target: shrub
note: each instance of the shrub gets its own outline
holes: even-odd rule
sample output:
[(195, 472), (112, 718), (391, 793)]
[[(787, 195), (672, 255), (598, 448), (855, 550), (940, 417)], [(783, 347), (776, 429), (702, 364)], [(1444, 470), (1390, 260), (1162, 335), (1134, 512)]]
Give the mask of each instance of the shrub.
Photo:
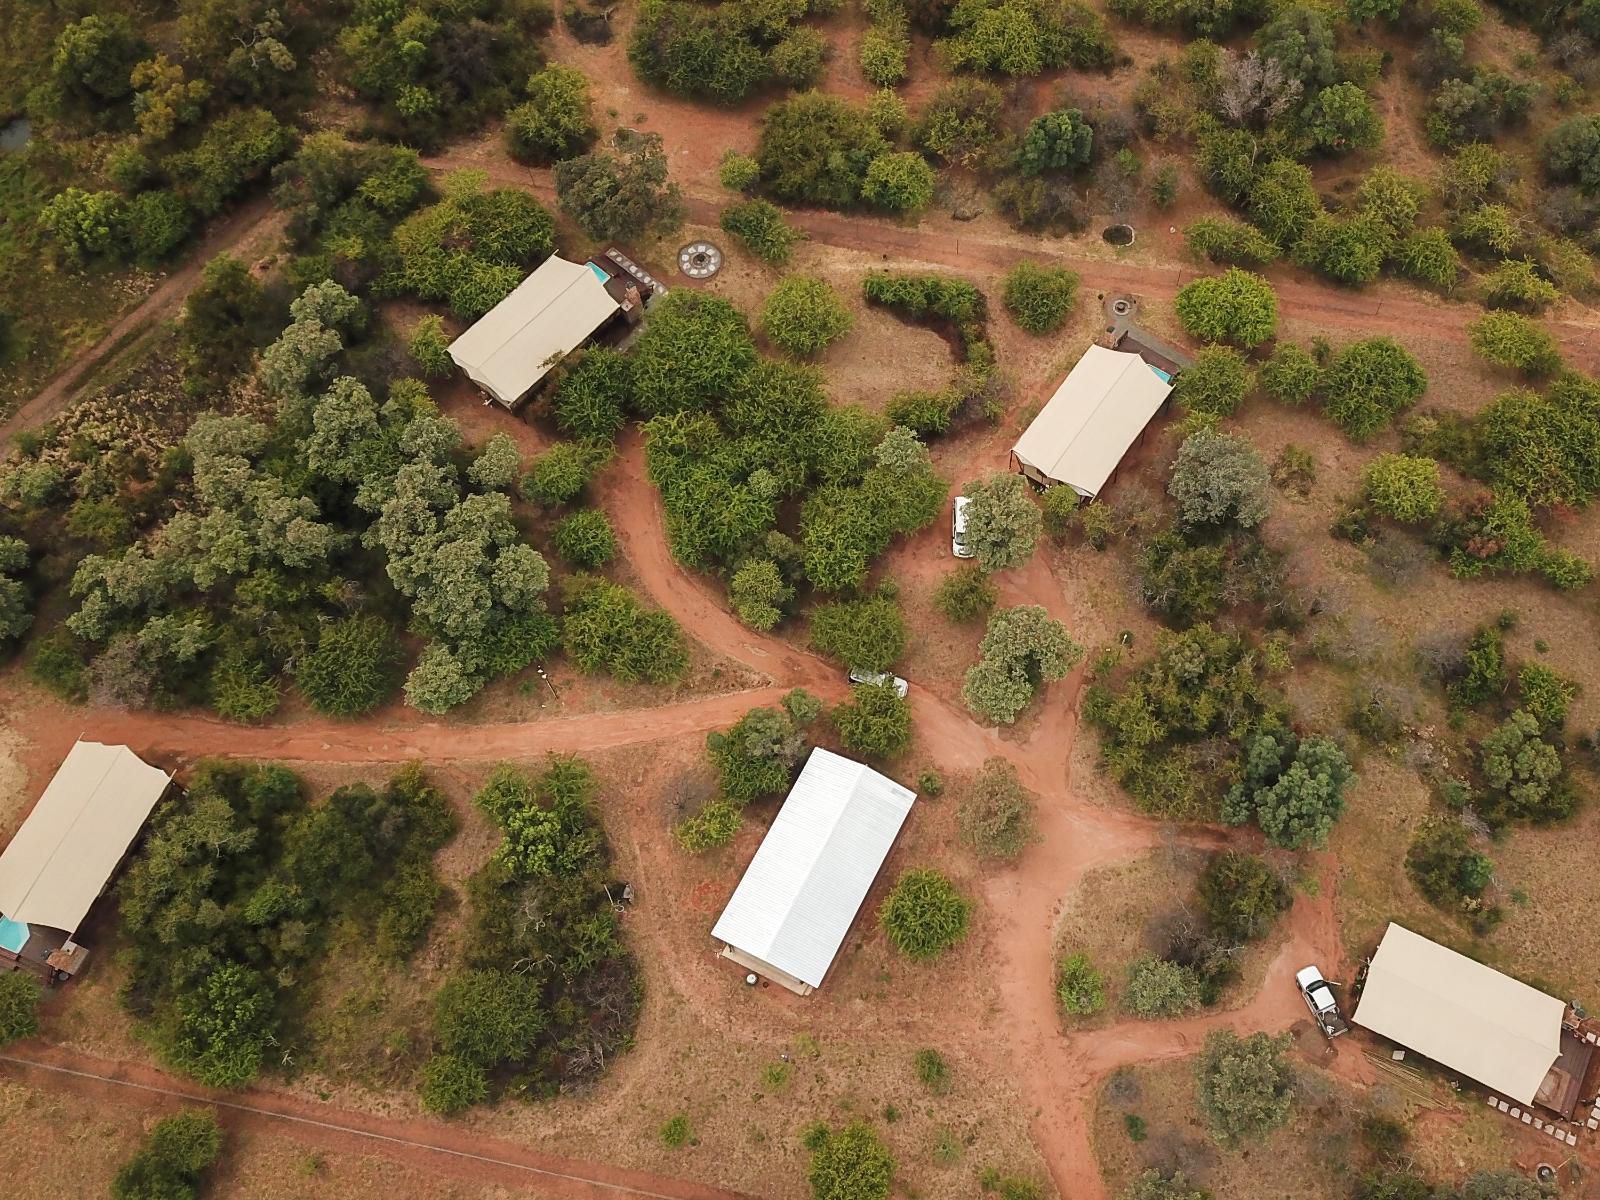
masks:
[(1060, 679), (1083, 658), (1084, 650), (1070, 638), (1061, 622), (1053, 620), (1042, 606), (1026, 605), (994, 611), (980, 645), (980, 659), (966, 674), (962, 693), (964, 702), (974, 713), (995, 724), (1013, 724), (1041, 684)]
[(1307, 225), (1301, 237), (1292, 247), (1292, 256), (1296, 264), (1318, 272), (1339, 283), (1355, 286), (1366, 284), (1377, 278), (1395, 243), (1395, 236), (1387, 226), (1372, 217), (1362, 216), (1343, 218), (1324, 213), (1319, 215)]
[(592, 120), (588, 81), (580, 70), (561, 64), (550, 64), (530, 77), (527, 83), (528, 100), (509, 111), (506, 117), (506, 138), (511, 155), (521, 163), (544, 165), (572, 158), (583, 152), (596, 138), (598, 132)]
[(1521, 314), (1501, 310), (1488, 312), (1468, 326), (1468, 330), (1473, 350), (1486, 361), (1530, 375), (1547, 375), (1558, 369), (1562, 363), (1555, 340), (1550, 333)]
[(973, 902), (960, 894), (950, 880), (937, 870), (923, 868), (903, 871), (880, 909), (879, 920), (888, 938), (898, 951), (914, 961), (926, 961), (937, 957), (966, 935)]
[(764, 631), (774, 628), (786, 614), (785, 606), (794, 598), (795, 590), (786, 580), (778, 564), (771, 559), (749, 559), (736, 570), (729, 581), (729, 595), (739, 619), (752, 628)]
[(1593, 115), (1572, 116), (1558, 125), (1547, 135), (1542, 148), (1542, 156), (1546, 170), (1554, 180), (1575, 182), (1588, 192), (1600, 192), (1600, 120)]
[(689, 656), (678, 623), (665, 611), (643, 607), (627, 588), (590, 576), (575, 576), (565, 582), (566, 611), (561, 634), (567, 655), (579, 669), (587, 673), (607, 672), (622, 683), (669, 683), (681, 678), (689, 666)]
[(1460, 258), (1446, 232), (1438, 227), (1416, 231), (1404, 237), (1394, 249), (1391, 260), (1396, 270), (1403, 276), (1444, 291), (1452, 289), (1458, 280), (1461, 269)]
[(488, 1099), (488, 1080), (483, 1066), (454, 1054), (435, 1054), (421, 1068), (420, 1098), (424, 1108), (439, 1115), (454, 1115)]
[(904, 31), (898, 28), (875, 27), (865, 30), (858, 45), (858, 64), (863, 78), (875, 87), (892, 88), (899, 85), (906, 77), (909, 41)]
[(421, 318), (413, 329), (407, 345), (408, 351), (424, 376), (435, 378), (447, 377), (453, 368), (453, 361), (448, 353), (449, 339), (444, 330), (441, 319), (434, 314)]
[(909, 113), (905, 102), (892, 88), (884, 87), (867, 99), (865, 113), (869, 125), (885, 139), (898, 140), (908, 129), (910, 122)]
[(1464, 466), (1496, 487), (1533, 505), (1584, 506), (1600, 489), (1600, 407), (1595, 403), (1600, 394), (1594, 384), (1571, 375), (1555, 381), (1543, 396), (1524, 390), (1513, 390), (1498, 397), (1480, 413), (1470, 430), (1470, 456)]
[(1058, 963), (1056, 975), (1056, 994), (1061, 1009), (1068, 1016), (1089, 1016), (1100, 1012), (1105, 1006), (1104, 978), (1093, 967), (1086, 954), (1080, 952), (1063, 956)]
[(1136, 959), (1129, 967), (1122, 1005), (1132, 1014), (1143, 1019), (1170, 1018), (1191, 1012), (1201, 1007), (1201, 980), (1192, 968), (1162, 959), (1146, 956)]
[(928, 207), (935, 197), (936, 178), (932, 168), (920, 154), (910, 151), (880, 154), (870, 162), (862, 181), (862, 198), (878, 207), (892, 212), (913, 213)]
[(1230, 1030), (1217, 1030), (1209, 1034), (1195, 1063), (1198, 1102), (1219, 1141), (1230, 1146), (1246, 1139), (1259, 1137), (1287, 1122), (1293, 1101), (1294, 1071), (1284, 1057), (1291, 1040), (1287, 1034), (1276, 1038), (1259, 1032), (1242, 1039)]
[(768, 296), (762, 307), (761, 327), (772, 341), (789, 354), (801, 357), (812, 357), (849, 332), (853, 324), (853, 317), (835, 291), (822, 279), (810, 275), (793, 274), (785, 277)]
[(593, 347), (570, 354), (557, 366), (551, 405), (557, 426), (565, 434), (586, 443), (605, 443), (613, 440), (626, 422), (626, 408), (631, 398), (633, 373), (631, 357), (609, 347)]
[(678, 95), (709, 100), (721, 104), (736, 104), (768, 80), (772, 70), (768, 54), (757, 39), (770, 44), (789, 32), (788, 16), (778, 14), (767, 28), (737, 5), (701, 5), (671, 0), (649, 0), (640, 7), (628, 49), (628, 58), (640, 77)]
[(759, 182), (761, 167), (754, 157), (730, 149), (724, 152), (719, 164), (719, 181), (722, 187), (734, 192), (748, 192)]
[(875, 684), (859, 684), (852, 688), (851, 699), (833, 709), (829, 717), (846, 749), (870, 758), (888, 759), (904, 751), (909, 744), (911, 733), (911, 713), (909, 701), (899, 695), (892, 680)]
[(1380, 513), (1405, 523), (1416, 523), (1432, 519), (1441, 510), (1445, 497), (1435, 460), (1403, 454), (1388, 453), (1377, 456), (1363, 471), (1364, 494), (1368, 502)]
[(1178, 505), (1179, 519), (1186, 527), (1231, 523), (1250, 529), (1265, 519), (1269, 511), (1270, 475), (1266, 464), (1254, 447), (1241, 436), (1201, 428), (1185, 439), (1174, 462), (1167, 490)]
[(1198, 886), (1201, 907), (1217, 932), (1234, 944), (1258, 939), (1267, 933), (1280, 914), (1291, 906), (1292, 896), (1281, 875), (1259, 856), (1236, 851), (1225, 851), (1212, 856), (1200, 878)]
[(933, 1093), (942, 1094), (948, 1091), (950, 1080), (950, 1070), (944, 1058), (935, 1049), (925, 1048), (917, 1051), (914, 1060), (915, 1069), (919, 1081)]
[(1102, 17), (1087, 6), (1067, 0), (984, 0), (980, 3), (955, 7), (946, 21), (952, 35), (936, 42), (938, 53), (949, 69), (991, 72), (1014, 76), (1034, 76), (1043, 70), (1071, 66), (1082, 69), (1110, 67), (1115, 53)]
[(1178, 374), (1174, 387), (1175, 394), (1187, 413), (1207, 421), (1215, 421), (1233, 413), (1252, 388), (1253, 374), (1242, 353), (1228, 346), (1208, 346), (1199, 352), (1192, 365)]
[(1488, 857), (1474, 850), (1466, 826), (1458, 818), (1431, 816), (1424, 819), (1406, 854), (1405, 868), (1417, 889), (1430, 903), (1442, 908), (1470, 914), (1477, 910), (1479, 900), (1493, 876), (1493, 863)]
[(608, 445), (592, 442), (563, 442), (556, 445), (537, 458), (519, 484), (520, 493), (530, 502), (548, 507), (558, 506), (576, 500), (596, 475), (610, 462), (612, 451)]
[(681, 190), (671, 179), (661, 135), (619, 130), (613, 136), (610, 150), (597, 150), (557, 163), (554, 176), (559, 206), (591, 239), (607, 241), (637, 237), (652, 231), (667, 231), (680, 224), (683, 212)]
[(1092, 157), (1094, 130), (1078, 108), (1069, 108), (1050, 112), (1033, 119), (1025, 130), (1017, 155), (1016, 167), (1024, 176), (1034, 176), (1054, 172), (1075, 172), (1087, 166)]
[(674, 837), (688, 853), (700, 853), (730, 844), (743, 822), (740, 805), (720, 797), (707, 802), (697, 814), (686, 819), (674, 828)]
[(1322, 202), (1316, 190), (1309, 167), (1280, 157), (1264, 166), (1248, 185), (1247, 213), (1252, 221), (1276, 247), (1289, 247), (1300, 239), (1308, 225), (1323, 214)]
[(957, 816), (962, 839), (981, 857), (1009, 860), (1015, 858), (1038, 838), (1035, 826), (1036, 795), (1023, 785), (1013, 765), (1002, 757), (992, 757), (986, 761), (959, 802)]
[(934, 96), (925, 110), (915, 134), (916, 143), (924, 150), (949, 165), (975, 167), (985, 162), (1004, 135), (1005, 98), (998, 88), (986, 81), (959, 79), (943, 86)]
[(852, 669), (868, 672), (888, 671), (905, 652), (906, 634), (903, 617), (897, 600), (890, 593), (880, 592), (859, 600), (831, 602), (817, 606), (811, 614), (811, 642), (814, 647)]
[(43, 995), (42, 987), (32, 975), (19, 971), (12, 971), (0, 976), (0, 1047), (34, 1035), (38, 1028), (38, 1011)]
[(808, 1174), (814, 1200), (889, 1200), (896, 1162), (876, 1133), (865, 1122), (856, 1121), (835, 1132), (821, 1125), (807, 1135), (806, 1145), (813, 1152)]
[(1519, 259), (1505, 262), (1485, 277), (1483, 294), (1486, 307), (1497, 309), (1511, 309), (1524, 312), (1539, 313), (1559, 299), (1559, 290), (1540, 275), (1532, 261)]
[(993, 583), (981, 567), (971, 563), (958, 566), (945, 574), (934, 594), (934, 605), (951, 621), (961, 623), (973, 620), (992, 609), (997, 600), (997, 592)]
[(571, 566), (579, 570), (595, 570), (610, 561), (616, 554), (616, 539), (607, 515), (600, 509), (583, 509), (566, 516), (552, 530), (552, 545), (556, 553)]
[(1231, 268), (1221, 275), (1198, 279), (1184, 286), (1177, 295), (1175, 306), (1179, 320), (1190, 335), (1207, 342), (1224, 342), (1251, 348), (1275, 335), (1277, 319), (1276, 295), (1265, 279), (1236, 268)]
[(1263, 391), (1278, 402), (1294, 406), (1302, 405), (1317, 392), (1322, 383), (1323, 369), (1315, 357), (1304, 349), (1292, 343), (1284, 343), (1277, 346), (1270, 357), (1260, 368), (1257, 377)]
[(127, 96), (133, 90), (130, 75), (144, 53), (144, 46), (127, 15), (119, 11), (104, 15), (90, 14), (65, 25), (56, 39), (50, 61), (51, 78), (68, 98), (82, 105), (98, 108)]
[(676, 289), (655, 305), (653, 317), (637, 340), (632, 353), (632, 382), (635, 406), (645, 417), (704, 409), (732, 399), (737, 389), (748, 384), (758, 354), (743, 316), (728, 300), (707, 293)]
[(937, 392), (909, 391), (900, 392), (891, 397), (885, 409), (885, 414), (895, 425), (905, 427), (924, 437), (930, 437), (947, 431), (963, 401), (962, 396), (952, 388)]
[(1066, 324), (1074, 306), (1079, 277), (1073, 272), (1063, 267), (1045, 267), (1030, 261), (1020, 263), (1007, 273), (1004, 284), (1003, 303), (1018, 325), (1027, 332), (1040, 336), (1058, 332)]
[(773, 75), (781, 82), (795, 88), (811, 86), (821, 76), (828, 47), (821, 33), (808, 27), (797, 27), (786, 34), (770, 51), (769, 62)]
[(670, 1149), (679, 1149), (693, 1142), (692, 1127), (687, 1113), (678, 1112), (664, 1122), (659, 1131), (659, 1137), (663, 1145)]
[[(1155, 1168), (1144, 1171), (1134, 1178), (1128, 1189), (1122, 1194), (1121, 1200), (1210, 1200), (1210, 1193), (1192, 1184), (1181, 1170), (1168, 1176)], [(1143, 1125), (1142, 1119), (1131, 1113), (1126, 1115), (1129, 1122), (1129, 1134), (1133, 1137), (1132, 1121), (1138, 1120), (1142, 1131)], [(1135, 1141), (1143, 1139), (1134, 1136)]]
[(1335, 355), (1323, 376), (1324, 412), (1354, 440), (1364, 440), (1382, 429), (1398, 412), (1414, 403), (1426, 389), (1427, 379), (1422, 367), (1411, 355), (1391, 339), (1380, 337), (1349, 344)]
[(222, 1150), (222, 1134), (214, 1115), (209, 1110), (186, 1110), (164, 1118), (152, 1128), (139, 1151), (120, 1168), (109, 1189), (114, 1200), (181, 1200), (198, 1195), (205, 1174)]
[(1246, 267), (1264, 266), (1279, 257), (1280, 248), (1254, 226), (1229, 218), (1203, 218), (1190, 223), (1184, 230), (1185, 243), (1191, 254), (1217, 264)]
[(1019, 474), (993, 472), (981, 479), (970, 482), (962, 489), (969, 502), (966, 510), (967, 522), (964, 543), (975, 555), (978, 565), (987, 573), (1019, 566), (1033, 556), (1042, 528), (1042, 517), (1027, 480)]
[(392, 696), (400, 683), (401, 648), (387, 622), (374, 615), (353, 615), (325, 624), (317, 637), (315, 648), (297, 658), (294, 671), (295, 682), (315, 710), (335, 717), (354, 717), (370, 711)]
[(1561, 751), (1533, 713), (1519, 707), (1494, 732), (1484, 738), (1479, 745), (1479, 766), (1487, 794), (1477, 808), (1482, 817), (1493, 824), (1502, 824), (1514, 818), (1542, 822), (1563, 818), (1571, 813), (1577, 801), (1567, 778)]
[(1359, 211), (1380, 221), (1397, 237), (1402, 237), (1413, 231), (1427, 194), (1422, 185), (1389, 167), (1380, 166), (1372, 169), (1364, 179), (1357, 193), (1357, 203)]
[(1300, 119), (1314, 147), (1329, 153), (1338, 154), (1375, 147), (1382, 140), (1383, 126), (1372, 99), (1358, 84), (1343, 82), (1319, 90), (1305, 106)]
[(127, 204), (121, 197), (110, 191), (91, 193), (70, 186), (56, 195), (38, 214), (39, 226), (51, 235), (64, 254), (74, 263), (82, 263), (91, 258), (120, 254), (126, 244)]
[(773, 196), (785, 202), (835, 208), (847, 208), (860, 200), (867, 170), (872, 161), (889, 149), (887, 142), (863, 111), (836, 97), (808, 91), (771, 106), (764, 117), (757, 155), (763, 180)]

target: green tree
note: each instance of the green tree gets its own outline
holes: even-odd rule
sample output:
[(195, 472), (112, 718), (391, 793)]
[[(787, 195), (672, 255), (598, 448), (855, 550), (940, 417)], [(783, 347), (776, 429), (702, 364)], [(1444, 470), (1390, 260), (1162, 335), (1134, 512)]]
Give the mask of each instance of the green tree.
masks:
[(489, 1092), (487, 1075), (482, 1065), (453, 1054), (435, 1054), (421, 1068), (420, 1098), (424, 1108), (431, 1112), (445, 1116), (456, 1114), (488, 1099)]
[(21, 539), (0, 535), (0, 652), (5, 651), (31, 627), (33, 619), (28, 610), (28, 592), (20, 578), (29, 566), (30, 557), (27, 545)]
[(562, 628), (562, 641), (569, 658), (585, 673), (607, 672), (620, 682), (666, 684), (681, 678), (688, 668), (689, 656), (679, 625), (666, 611), (644, 607), (627, 588), (590, 576), (575, 576), (564, 583), (566, 613)]
[(900, 607), (893, 595), (881, 591), (859, 600), (830, 602), (816, 606), (811, 615), (811, 643), (819, 650), (851, 669), (868, 672), (888, 671), (905, 652), (906, 630)]
[(909, 48), (909, 40), (903, 27), (871, 26), (864, 32), (857, 46), (858, 65), (864, 80), (878, 88), (892, 88), (898, 86), (906, 77)]
[(902, 753), (911, 741), (911, 711), (909, 701), (900, 696), (892, 679), (881, 683), (856, 684), (852, 689), (851, 699), (833, 709), (830, 718), (846, 750), (871, 758), (888, 759)]
[(749, 559), (735, 571), (729, 582), (730, 599), (740, 620), (754, 629), (768, 632), (786, 616), (786, 606), (794, 599), (795, 589), (786, 580), (778, 564), (770, 558)]
[(961, 894), (946, 876), (934, 869), (922, 868), (903, 871), (881, 906), (879, 920), (888, 938), (898, 951), (915, 962), (935, 959), (966, 935), (973, 903)]
[(70, 261), (81, 264), (92, 258), (119, 255), (126, 246), (127, 204), (117, 193), (106, 191), (91, 193), (70, 186), (56, 195), (39, 213), (39, 226), (49, 233)]
[(598, 136), (592, 117), (588, 81), (580, 70), (561, 64), (550, 64), (530, 77), (527, 84), (528, 100), (512, 109), (506, 114), (506, 134), (508, 147), (513, 157), (524, 163), (544, 165), (572, 158), (583, 152)]
[(1204, 427), (1186, 437), (1174, 462), (1167, 490), (1177, 504), (1180, 522), (1189, 527), (1233, 523), (1244, 528), (1253, 528), (1267, 517), (1270, 507), (1270, 473), (1265, 461), (1246, 438)]
[(1184, 286), (1177, 295), (1175, 306), (1180, 322), (1191, 335), (1204, 341), (1232, 343), (1249, 349), (1275, 335), (1277, 319), (1277, 300), (1270, 284), (1260, 277), (1236, 268), (1231, 268), (1221, 275), (1198, 279)]
[(222, 1150), (222, 1134), (214, 1115), (207, 1110), (187, 1110), (164, 1118), (153, 1127), (138, 1152), (118, 1170), (110, 1189), (113, 1200), (189, 1200), (199, 1194), (205, 1174)]
[(1259, 1032), (1242, 1039), (1230, 1030), (1217, 1030), (1209, 1034), (1195, 1064), (1198, 1102), (1219, 1141), (1228, 1146), (1259, 1137), (1287, 1122), (1293, 1105), (1294, 1071), (1284, 1057), (1291, 1041), (1287, 1034), (1276, 1038)]
[(128, 16), (121, 12), (111, 12), (105, 15), (91, 14), (64, 26), (57, 38), (51, 60), (51, 74), (57, 85), (71, 98), (83, 105), (96, 108), (122, 99), (132, 92), (131, 72), (145, 50)]
[(1354, 286), (1364, 285), (1377, 277), (1395, 245), (1395, 237), (1386, 225), (1374, 218), (1363, 215), (1345, 218), (1323, 213), (1310, 222), (1291, 250), (1293, 259), (1298, 265), (1318, 272), (1339, 283)]
[(926, 208), (933, 202), (936, 190), (936, 177), (932, 168), (921, 155), (913, 151), (901, 151), (881, 154), (871, 160), (862, 181), (861, 196), (869, 203), (891, 212), (914, 213)]
[(523, 1062), (532, 1054), (549, 1020), (541, 1002), (541, 982), (535, 974), (493, 970), (469, 970), (451, 976), (434, 998), (433, 1036), (439, 1052), (487, 1068), (506, 1062)]
[(1075, 273), (1063, 267), (1046, 267), (1032, 261), (1023, 261), (1006, 273), (1004, 284), (1003, 303), (1018, 325), (1027, 332), (1041, 336), (1059, 332), (1070, 318), (1075, 302), (1079, 280)]
[(1254, 226), (1229, 218), (1203, 218), (1190, 223), (1184, 230), (1185, 243), (1191, 254), (1217, 264), (1246, 267), (1264, 266), (1279, 257), (1280, 247)]
[(1443, 506), (1445, 496), (1436, 462), (1428, 458), (1396, 453), (1385, 453), (1374, 459), (1363, 471), (1364, 496), (1380, 513), (1405, 523), (1418, 523), (1434, 518)]
[(1057, 964), (1056, 991), (1058, 1002), (1063, 1012), (1069, 1016), (1089, 1016), (1100, 1012), (1105, 1007), (1105, 990), (1103, 977), (1095, 970), (1086, 954), (1079, 952), (1063, 956)]
[(589, 237), (603, 241), (631, 238), (668, 231), (680, 225), (684, 212), (681, 189), (672, 181), (660, 134), (618, 130), (613, 136), (610, 150), (596, 150), (558, 163), (554, 174), (559, 206)]
[(1242, 824), (1253, 817), (1271, 843), (1290, 850), (1325, 845), (1329, 831), (1343, 811), (1345, 796), (1356, 777), (1343, 752), (1332, 740), (1320, 736), (1301, 739), (1281, 730), (1267, 730), (1254, 735), (1245, 743), (1242, 777), (1228, 792), (1223, 805), (1223, 819), (1230, 824)]
[(613, 451), (608, 444), (592, 442), (559, 442), (536, 459), (519, 483), (519, 489), (524, 498), (532, 503), (553, 507), (572, 502), (581, 496), (588, 485), (611, 460)]
[(1541, 149), (1545, 169), (1554, 180), (1574, 182), (1589, 193), (1600, 191), (1600, 118), (1590, 114), (1571, 117), (1558, 124), (1547, 136)]
[(1314, 146), (1326, 152), (1337, 154), (1373, 148), (1382, 141), (1383, 125), (1371, 98), (1358, 84), (1342, 82), (1320, 90), (1307, 104), (1302, 117), (1306, 131)]
[(430, 378), (443, 378), (449, 375), (453, 367), (453, 361), (448, 353), (449, 339), (445, 332), (441, 318), (436, 315), (428, 315), (420, 319), (413, 329), (406, 348), (423, 375)]
[(1129, 965), (1122, 1005), (1133, 1015), (1146, 1019), (1170, 1018), (1192, 1012), (1201, 1006), (1201, 980), (1192, 968), (1159, 958), (1143, 956)]
[(557, 426), (565, 435), (589, 442), (613, 441), (626, 422), (626, 410), (632, 394), (633, 363), (630, 357), (613, 348), (601, 346), (579, 351), (564, 358), (559, 366), (551, 403)]
[(1035, 176), (1050, 172), (1074, 172), (1088, 166), (1093, 150), (1094, 131), (1079, 109), (1069, 108), (1047, 113), (1031, 121), (1025, 132), (1017, 154), (1017, 167), (1024, 175)]
[(1415, 402), (1426, 390), (1427, 378), (1420, 364), (1406, 351), (1391, 339), (1379, 337), (1351, 343), (1336, 354), (1324, 374), (1322, 384), (1324, 412), (1354, 440), (1364, 440), (1379, 431), (1402, 410)]
[(1316, 190), (1309, 167), (1281, 157), (1266, 165), (1254, 179), (1249, 188), (1246, 210), (1251, 220), (1276, 247), (1287, 247), (1299, 240), (1308, 225), (1323, 213), (1322, 202)]
[(766, 335), (785, 352), (798, 357), (815, 356), (833, 342), (846, 335), (853, 325), (853, 317), (839, 296), (826, 281), (811, 275), (793, 274), (785, 277), (769, 294), (762, 307), (761, 326)]
[(801, 720), (787, 705), (784, 710), (765, 708), (752, 709), (727, 731), (713, 732), (707, 736), (708, 757), (718, 776), (720, 793), (739, 807), (762, 797), (781, 794), (789, 788), (795, 768), (806, 751), (808, 742), (803, 727), (810, 720)]
[(1263, 392), (1280, 403), (1296, 406), (1303, 404), (1319, 390), (1322, 382), (1323, 369), (1315, 357), (1300, 346), (1285, 342), (1276, 346), (1272, 354), (1259, 370), (1257, 378)]
[(1395, 269), (1402, 275), (1437, 289), (1448, 292), (1454, 287), (1461, 273), (1460, 257), (1445, 230), (1436, 227), (1416, 231), (1404, 237), (1395, 248), (1391, 260)]
[(994, 611), (980, 645), (980, 660), (967, 672), (963, 689), (963, 700), (974, 713), (996, 724), (1013, 724), (1041, 684), (1063, 678), (1084, 656), (1083, 648), (1072, 641), (1062, 624), (1049, 617), (1044, 607), (1025, 605)]
[(676, 289), (654, 306), (653, 315), (634, 347), (632, 378), (636, 406), (647, 416), (701, 410), (730, 399), (757, 360), (756, 348), (742, 314), (726, 299), (705, 293)]
[(1498, 728), (1480, 741), (1478, 764), (1488, 796), (1476, 807), (1485, 819), (1498, 824), (1514, 818), (1548, 822), (1571, 814), (1575, 801), (1560, 750), (1533, 713), (1521, 708), (1514, 710)]
[(1027, 480), (1019, 474), (992, 472), (982, 478), (968, 483), (963, 490), (968, 500), (965, 545), (972, 550), (980, 567), (987, 573), (1023, 565), (1033, 555), (1042, 532), (1043, 520)]
[(1479, 899), (1493, 877), (1493, 863), (1489, 858), (1473, 849), (1471, 837), (1462, 821), (1453, 817), (1430, 817), (1424, 820), (1407, 852), (1405, 860), (1406, 871), (1421, 894), (1431, 903), (1447, 910), (1472, 911), (1477, 908)]
[(859, 201), (869, 165), (891, 147), (863, 111), (836, 97), (808, 91), (773, 105), (764, 116), (757, 154), (763, 180), (773, 196), (786, 202), (844, 209)]
[(1214, 421), (1232, 414), (1250, 391), (1254, 380), (1253, 372), (1243, 355), (1232, 347), (1212, 345), (1202, 349), (1192, 364), (1177, 375), (1174, 388), (1175, 394), (1186, 412), (1201, 420)]
[(887, 1200), (890, 1194), (895, 1170), (895, 1160), (874, 1130), (863, 1121), (856, 1121), (837, 1131), (821, 1128), (807, 1143), (813, 1154), (808, 1174), (814, 1200)]
[(1491, 309), (1507, 309), (1538, 314), (1561, 298), (1559, 289), (1542, 275), (1534, 263), (1525, 259), (1506, 260), (1483, 279), (1483, 303)]
[(987, 759), (969, 786), (964, 789), (958, 804), (957, 817), (962, 839), (981, 857), (1014, 860), (1029, 845), (1037, 840), (1035, 813), (1038, 797), (1022, 783), (1014, 766), (1005, 758), (996, 756)]

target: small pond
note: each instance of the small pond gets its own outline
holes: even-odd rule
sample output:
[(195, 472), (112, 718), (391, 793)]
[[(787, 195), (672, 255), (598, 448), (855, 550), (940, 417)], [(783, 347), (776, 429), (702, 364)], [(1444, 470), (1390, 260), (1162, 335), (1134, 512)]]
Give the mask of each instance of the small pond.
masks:
[(1135, 239), (1135, 233), (1132, 226), (1125, 224), (1116, 224), (1108, 227), (1102, 231), (1102, 237), (1105, 242), (1114, 246), (1126, 246), (1132, 244)]
[(0, 123), (0, 153), (21, 151), (31, 139), (31, 121), (25, 116), (18, 116)]

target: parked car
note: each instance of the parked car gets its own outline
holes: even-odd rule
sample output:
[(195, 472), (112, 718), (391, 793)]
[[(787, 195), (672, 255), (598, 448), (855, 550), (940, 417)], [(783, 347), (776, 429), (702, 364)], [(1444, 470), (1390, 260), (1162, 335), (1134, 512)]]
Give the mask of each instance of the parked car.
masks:
[(970, 498), (963, 496), (957, 496), (954, 502), (952, 528), (952, 552), (955, 557), (962, 559), (969, 559), (975, 557), (975, 551), (969, 547), (965, 540), (967, 525), (967, 509), (970, 503)]
[(908, 682), (903, 678), (884, 672), (867, 672), (856, 669), (852, 669), (847, 673), (850, 684), (859, 684), (882, 685), (891, 682), (897, 695), (903, 699), (907, 696), (909, 688)]
[(1315, 965), (1308, 965), (1296, 973), (1296, 980), (1303, 999), (1325, 1035), (1330, 1038), (1338, 1036), (1348, 1031), (1348, 1026), (1339, 1013), (1332, 988)]

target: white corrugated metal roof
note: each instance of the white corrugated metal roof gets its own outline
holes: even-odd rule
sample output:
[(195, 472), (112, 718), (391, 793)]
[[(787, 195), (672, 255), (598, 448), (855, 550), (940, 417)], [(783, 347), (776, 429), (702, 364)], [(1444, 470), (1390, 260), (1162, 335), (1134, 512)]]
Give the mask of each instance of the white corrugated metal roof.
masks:
[(1560, 1053), (1560, 1033), (1565, 1003), (1392, 922), (1370, 964), (1361, 999), (1353, 1017), (1354, 1022), (1519, 1102), (1532, 1103), (1543, 1080)]
[(619, 308), (618, 302), (609, 294), (595, 270), (588, 264), (577, 264), (553, 255), (449, 346), (450, 356), (470, 377), (503, 404), (511, 406), (537, 384), (559, 359), (579, 346)]
[(1021, 462), (1053, 481), (1070, 486), (1084, 496), (1096, 496), (1128, 450), (1171, 392), (1173, 386), (1138, 355), (1091, 346), (1019, 439), (1013, 451)]
[(814, 749), (714, 929), (713, 936), (815, 987), (820, 985), (916, 799), (915, 793), (865, 766), (822, 748)]
[(0, 857), (0, 914), (16, 921), (75, 932), (168, 785), (169, 775), (143, 762), (126, 747), (79, 741), (70, 751), (35, 806)]

